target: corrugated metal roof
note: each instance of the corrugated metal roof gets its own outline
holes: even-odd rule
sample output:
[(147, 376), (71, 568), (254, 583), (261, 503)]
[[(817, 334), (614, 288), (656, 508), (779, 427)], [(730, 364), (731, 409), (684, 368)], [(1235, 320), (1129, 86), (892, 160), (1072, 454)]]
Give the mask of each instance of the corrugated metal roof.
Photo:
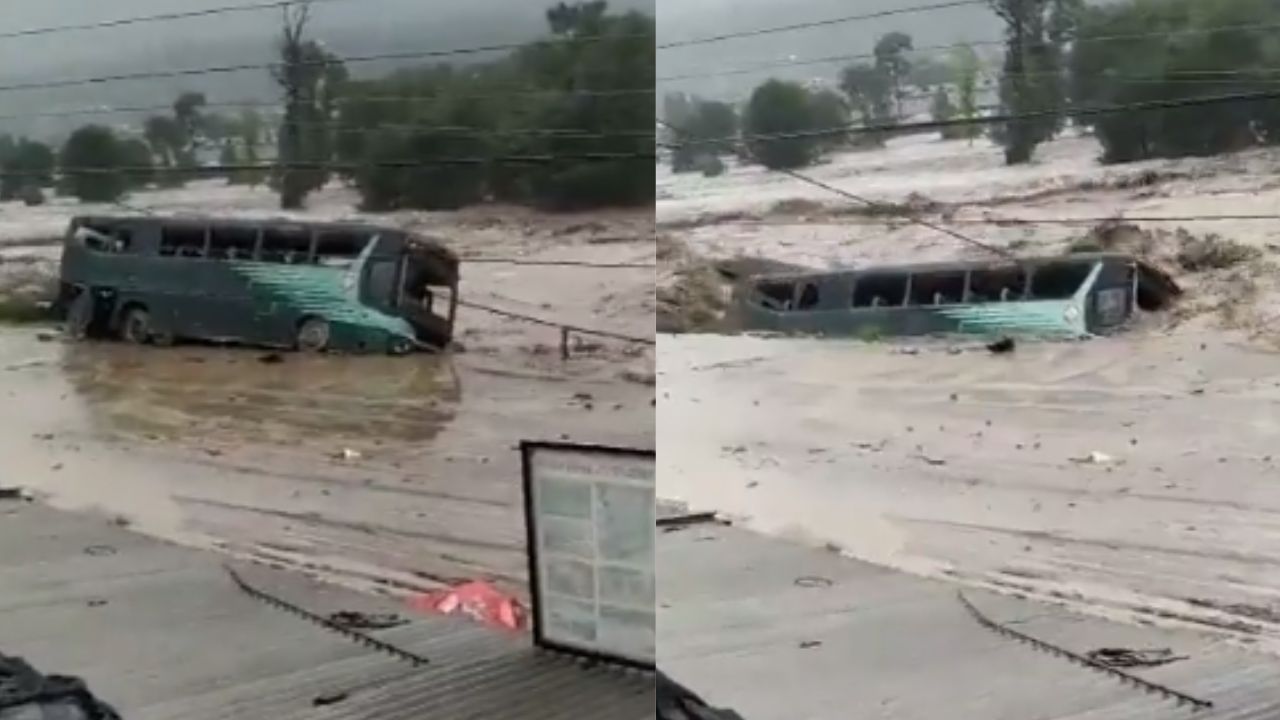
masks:
[[(528, 635), (502, 633), (453, 617), (415, 616), (410, 624), (374, 634), (380, 639), (428, 657), (431, 664), (418, 669), (246, 596), (229, 579), (217, 556), (142, 537), (100, 519), (63, 513), (35, 505), (0, 503), (0, 650), (26, 658), (44, 673), (78, 675), (128, 720), (212, 720), (223, 718), (420, 720), (425, 717), (551, 720), (590, 718), (634, 720), (653, 717), (654, 681), (652, 675), (584, 665), (531, 647)], [(396, 603), (318, 584), (302, 576), (247, 566), (240, 571), (252, 584), (321, 615), (340, 609), (382, 612), (401, 609)], [(312, 705), (317, 696), (346, 692), (345, 700), (321, 708)]]
[(1202, 634), (1124, 624), (1071, 614), (1061, 609), (977, 591), (965, 592), (991, 619), (1079, 654), (1100, 647), (1168, 647), (1189, 658), (1158, 668), (1130, 671), (1140, 677), (1215, 703), (1214, 709), (1198, 712), (998, 635), (980, 626), (958, 601), (955, 586), (891, 571), (737, 528), (705, 525), (659, 535), (659, 667), (711, 703), (735, 710), (748, 720), (846, 720), (850, 718), (1017, 720), (1175, 720), (1179, 718), (1255, 720), (1280, 717), (1280, 661)]

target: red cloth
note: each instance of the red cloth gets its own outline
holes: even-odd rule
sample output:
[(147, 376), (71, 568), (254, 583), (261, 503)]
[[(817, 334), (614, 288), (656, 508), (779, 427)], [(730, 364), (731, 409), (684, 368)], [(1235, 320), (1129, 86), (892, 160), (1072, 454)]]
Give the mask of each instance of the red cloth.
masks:
[(414, 610), (429, 613), (466, 615), (479, 622), (490, 626), (512, 630), (523, 630), (527, 623), (527, 613), (519, 601), (500, 592), (489, 583), (481, 581), (472, 581), (455, 586), (451, 589), (424, 593), (412, 597), (408, 603)]

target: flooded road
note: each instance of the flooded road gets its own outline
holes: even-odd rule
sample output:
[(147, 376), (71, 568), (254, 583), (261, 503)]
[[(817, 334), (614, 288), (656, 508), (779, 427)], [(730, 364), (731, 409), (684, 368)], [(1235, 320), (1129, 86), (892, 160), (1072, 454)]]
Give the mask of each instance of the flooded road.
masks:
[(514, 350), (443, 357), (320, 357), (201, 347), (139, 348), (107, 343), (73, 344), (29, 328), (0, 328), (0, 454), (6, 461), (0, 484), (28, 487), (59, 508), (100, 512), (150, 534), (307, 570), (349, 584), (405, 590), (476, 577), (489, 577), (513, 592), (524, 593), (525, 562), (517, 445), (521, 439), (561, 439), (652, 447), (652, 385), (620, 380), (614, 358), (582, 356), (568, 362)]
[(704, 336), (662, 337), (659, 385), (659, 496), (727, 513), (749, 527), (831, 548), (875, 563), (1056, 603), (1130, 622), (1188, 624), (1280, 648), (1280, 482), (1280, 372), (1276, 355), (1229, 335), (1188, 333), (1128, 336), (1065, 344), (1026, 343), (1006, 357), (983, 350), (928, 343), (906, 349), (883, 343)]

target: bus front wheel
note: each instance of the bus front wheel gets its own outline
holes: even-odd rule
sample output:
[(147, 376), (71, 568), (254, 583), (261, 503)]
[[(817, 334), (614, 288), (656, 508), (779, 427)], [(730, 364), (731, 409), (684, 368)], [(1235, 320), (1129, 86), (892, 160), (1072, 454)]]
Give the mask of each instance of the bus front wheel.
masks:
[(120, 333), (122, 339), (133, 344), (146, 344), (152, 337), (151, 319), (148, 311), (142, 307), (135, 306), (127, 309), (122, 318)]
[(297, 348), (302, 351), (318, 353), (326, 350), (330, 342), (331, 329), (328, 321), (322, 318), (312, 317), (304, 320), (299, 326), (296, 339)]

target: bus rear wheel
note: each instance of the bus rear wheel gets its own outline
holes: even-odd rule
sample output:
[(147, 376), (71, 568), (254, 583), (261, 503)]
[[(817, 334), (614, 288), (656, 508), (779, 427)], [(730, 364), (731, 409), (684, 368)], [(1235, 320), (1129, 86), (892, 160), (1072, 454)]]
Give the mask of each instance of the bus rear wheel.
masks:
[(329, 322), (322, 318), (313, 317), (305, 319), (299, 326), (296, 339), (296, 345), (299, 351), (317, 353), (325, 351), (328, 347), (330, 342), (331, 330)]
[(146, 344), (152, 337), (152, 332), (150, 314), (145, 308), (135, 306), (127, 309), (123, 316), (120, 331), (121, 339), (136, 345)]

